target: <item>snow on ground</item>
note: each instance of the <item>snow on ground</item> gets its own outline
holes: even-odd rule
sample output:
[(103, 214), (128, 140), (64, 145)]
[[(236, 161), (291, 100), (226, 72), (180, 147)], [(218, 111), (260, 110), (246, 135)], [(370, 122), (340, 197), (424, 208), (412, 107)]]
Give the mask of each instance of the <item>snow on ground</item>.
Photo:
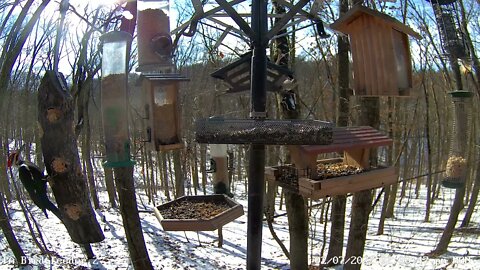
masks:
[[(480, 269), (480, 219), (478, 211), (474, 213), (471, 224), (472, 232), (456, 232), (449, 247), (449, 252), (438, 258), (428, 258), (423, 255), (434, 249), (448, 218), (454, 194), (451, 190), (443, 189), (439, 197), (432, 209), (431, 222), (423, 223), (424, 215), (425, 194), (422, 193), (417, 200), (411, 191), (396, 207), (395, 218), (386, 221), (384, 234), (380, 236), (376, 235), (380, 212), (381, 200), (374, 210), (370, 219), (367, 243), (362, 261), (364, 269)], [(103, 229), (106, 238), (103, 242), (92, 245), (97, 258), (87, 262), (79, 247), (70, 241), (66, 230), (53, 214), (48, 220), (36, 207), (30, 207), (40, 226), (49, 249), (59, 256), (41, 255), (32, 241), (18, 202), (8, 205), (11, 215), (11, 221), (16, 235), (28, 258), (35, 262), (35, 266), (27, 269), (133, 269), (130, 262), (120, 213), (116, 209), (106, 208), (97, 211), (97, 217)], [(164, 232), (153, 213), (140, 212), (145, 239), (151, 260), (155, 269), (245, 269), (247, 242), (247, 218), (246, 214), (223, 228), (224, 243), (222, 248), (218, 248), (217, 232)], [(263, 232), (262, 269), (289, 269), (288, 260), (274, 240), (265, 223)], [(310, 234), (315, 236), (310, 245), (311, 262), (316, 265), (320, 262), (324, 262), (321, 255), (324, 224), (311, 222)], [(13, 256), (2, 234), (0, 234), (0, 269), (14, 269)], [(286, 216), (276, 218), (274, 226), (277, 233), (288, 248), (288, 229)], [(247, 199), (243, 190), (243, 183), (238, 183), (235, 200), (242, 204), (247, 214)], [(145, 205), (148, 199), (137, 189), (140, 209), (151, 209), (152, 205)], [(102, 205), (108, 205), (106, 192), (100, 192)], [(319, 221), (320, 211), (318, 207), (311, 211), (316, 217), (311, 219)], [(327, 227), (326, 245), (324, 256), (327, 252), (329, 237), (329, 227)], [(277, 201), (277, 215), (285, 212), (279, 210)], [(166, 199), (159, 197), (157, 205)], [(343, 242), (347, 243), (348, 229)], [(341, 265), (329, 269), (342, 269)], [(346, 229), (350, 225), (348, 215)], [(460, 220), (464, 217), (462, 212)]]

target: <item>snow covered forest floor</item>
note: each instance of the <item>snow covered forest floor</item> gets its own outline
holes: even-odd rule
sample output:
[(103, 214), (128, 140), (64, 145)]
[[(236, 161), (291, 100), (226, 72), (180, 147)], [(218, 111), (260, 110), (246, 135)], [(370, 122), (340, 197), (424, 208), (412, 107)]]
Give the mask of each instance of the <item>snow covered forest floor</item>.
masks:
[[(437, 258), (428, 258), (423, 255), (434, 249), (447, 221), (454, 194), (452, 190), (442, 188), (440, 196), (435, 202), (431, 214), (431, 222), (427, 223), (423, 222), (425, 211), (425, 194), (421, 193), (418, 199), (412, 190), (408, 190), (401, 203), (397, 202), (394, 218), (386, 221), (384, 234), (380, 236), (376, 235), (382, 202), (377, 204), (371, 215), (362, 269), (478, 269), (480, 262), (480, 218), (477, 210), (473, 215), (471, 225), (468, 229), (455, 231), (447, 253)], [(140, 213), (149, 254), (155, 269), (245, 269), (247, 241), (247, 200), (242, 183), (238, 183), (235, 200), (244, 205), (245, 215), (226, 225), (223, 229), (224, 244), (222, 248), (218, 248), (217, 232), (164, 232), (154, 214), (147, 211)], [(16, 201), (9, 206), (11, 222), (17, 237), (27, 256), (35, 265), (23, 269), (131, 269), (125, 236), (120, 213), (116, 209), (106, 208), (96, 211), (106, 238), (103, 242), (92, 245), (96, 259), (87, 261), (78, 245), (70, 241), (66, 229), (53, 214), (48, 220), (38, 208), (31, 206), (31, 210), (40, 225), (47, 245), (57, 256), (41, 255), (32, 240), (19, 205)], [(262, 269), (289, 269), (288, 260), (271, 235), (265, 222), (263, 232)], [(316, 265), (325, 261), (320, 254), (324, 244), (324, 224), (319, 223), (321, 212), (319, 206), (311, 209), (310, 232), (310, 255), (312, 265)], [(15, 269), (13, 255), (9, 249), (4, 236), (0, 233), (0, 269)], [(285, 215), (275, 219), (274, 229), (288, 248), (288, 229), (287, 218)], [(138, 206), (142, 210), (151, 210), (153, 206), (148, 204), (142, 190), (137, 189)], [(108, 205), (107, 193), (102, 190), (99, 194), (103, 206)], [(327, 223), (327, 231), (324, 255), (326, 257), (329, 238), (329, 223)], [(347, 219), (345, 241), (347, 241), (349, 221), (349, 210), (347, 206)], [(279, 210), (277, 201), (276, 214), (282, 214), (285, 210)], [(326, 269), (342, 269), (341, 265)], [(459, 223), (463, 217), (462, 211)], [(160, 199), (156, 204), (161, 204)]]

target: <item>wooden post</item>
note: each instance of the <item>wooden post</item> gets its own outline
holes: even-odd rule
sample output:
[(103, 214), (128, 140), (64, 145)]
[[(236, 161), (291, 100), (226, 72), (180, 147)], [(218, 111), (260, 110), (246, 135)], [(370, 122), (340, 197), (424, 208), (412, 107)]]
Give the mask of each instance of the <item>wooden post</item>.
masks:
[(83, 244), (99, 242), (103, 240), (104, 236), (91, 205), (85, 177), (82, 172), (75, 133), (73, 103), (73, 99), (66, 89), (66, 82), (62, 74), (51, 71), (47, 71), (40, 84), (38, 95), (38, 120), (40, 124), (40, 133), (44, 161), (49, 178), (48, 180), (62, 216), (64, 225), (72, 239), (75, 243)]

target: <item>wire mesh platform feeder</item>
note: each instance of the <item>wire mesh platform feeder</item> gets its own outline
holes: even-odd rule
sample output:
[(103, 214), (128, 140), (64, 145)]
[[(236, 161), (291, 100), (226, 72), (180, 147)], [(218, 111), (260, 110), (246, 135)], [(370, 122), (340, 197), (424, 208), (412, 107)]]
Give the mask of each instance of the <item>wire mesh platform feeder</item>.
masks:
[(118, 31), (114, 31), (104, 34), (101, 38), (103, 45), (101, 93), (101, 106), (103, 125), (105, 135), (106, 161), (105, 166), (112, 167), (119, 167), (132, 166), (133, 162), (130, 159), (130, 145), (128, 124), (127, 79), (127, 70), (132, 37), (129, 33)]
[(465, 36), (462, 30), (462, 27), (457, 6), (457, 0), (426, 0), (431, 3), (434, 11), (437, 26), (440, 36), (442, 48), (445, 56), (450, 57), (464, 59), (468, 59), (469, 57), (468, 47), (465, 40)]
[[(328, 145), (304, 145), (298, 146), (292, 145), (288, 147), (291, 155), (293, 165), (267, 168), (265, 176), (268, 181), (275, 181), (280, 185), (311, 199), (318, 199), (330, 196), (340, 195), (385, 186), (396, 182), (397, 176), (394, 167), (382, 166), (371, 167), (369, 163), (369, 156), (372, 148), (392, 145), (392, 140), (371, 127), (362, 127), (337, 127), (333, 129), (333, 143)], [(330, 159), (316, 160), (320, 153), (343, 152), (343, 157)]]
[(442, 181), (442, 186), (449, 188), (461, 188), (465, 186), (465, 182), (468, 170), (467, 163), (467, 146), (469, 131), (468, 124), (471, 113), (469, 109), (471, 105), (470, 103), (473, 93), (468, 91), (455, 91), (450, 92), (454, 106), (454, 116), (452, 128), (451, 142), (449, 156), (446, 164), (445, 177)]
[(178, 100), (179, 82), (188, 81), (188, 79), (177, 73), (142, 73), (141, 77), (144, 94), (144, 100), (147, 122), (146, 132), (147, 142), (150, 147), (157, 151), (164, 151), (182, 148), (183, 144), (181, 140), (181, 128), (179, 104)]
[(201, 119), (196, 121), (196, 142), (201, 143), (226, 144), (254, 144), (277, 145), (322, 145), (332, 143), (332, 124), (328, 122), (313, 120), (267, 120), (245, 119), (234, 119), (211, 118), (207, 119)]
[(192, 196), (184, 196), (170, 202), (158, 206), (154, 208), (154, 212), (164, 231), (211, 231), (216, 230), (231, 222), (244, 214), (243, 206), (224, 195), (216, 194), (214, 195)]
[[(211, 76), (224, 81), (228, 88), (227, 93), (235, 93), (247, 91), (251, 90), (251, 64), (252, 52), (248, 52), (240, 57), (238, 60), (212, 73)], [(280, 66), (268, 61), (267, 64), (266, 90), (274, 92), (282, 89), (284, 83), (289, 77), (293, 76), (293, 72), (287, 68)]]
[(333, 29), (349, 35), (353, 62), (354, 95), (363, 96), (409, 96), (412, 85), (412, 71), (411, 56), (409, 46), (409, 35), (421, 40), (421, 36), (413, 30), (392, 17), (377, 11), (359, 5), (355, 5), (345, 14), (329, 26)]

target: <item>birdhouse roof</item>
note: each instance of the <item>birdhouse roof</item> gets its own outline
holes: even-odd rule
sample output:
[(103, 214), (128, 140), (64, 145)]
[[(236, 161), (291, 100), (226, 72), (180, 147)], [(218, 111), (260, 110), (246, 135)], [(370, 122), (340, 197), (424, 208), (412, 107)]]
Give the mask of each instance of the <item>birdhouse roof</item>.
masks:
[(409, 35), (418, 39), (422, 38), (419, 34), (409, 27), (392, 17), (378, 11), (370, 9), (361, 5), (357, 5), (352, 7), (349, 11), (337, 20), (332, 24), (330, 26), (333, 30), (337, 30), (344, 33), (349, 34), (350, 24), (352, 23), (358, 18), (363, 15), (371, 16), (379, 19), (385, 23), (389, 25), (394, 29), (401, 32)]

